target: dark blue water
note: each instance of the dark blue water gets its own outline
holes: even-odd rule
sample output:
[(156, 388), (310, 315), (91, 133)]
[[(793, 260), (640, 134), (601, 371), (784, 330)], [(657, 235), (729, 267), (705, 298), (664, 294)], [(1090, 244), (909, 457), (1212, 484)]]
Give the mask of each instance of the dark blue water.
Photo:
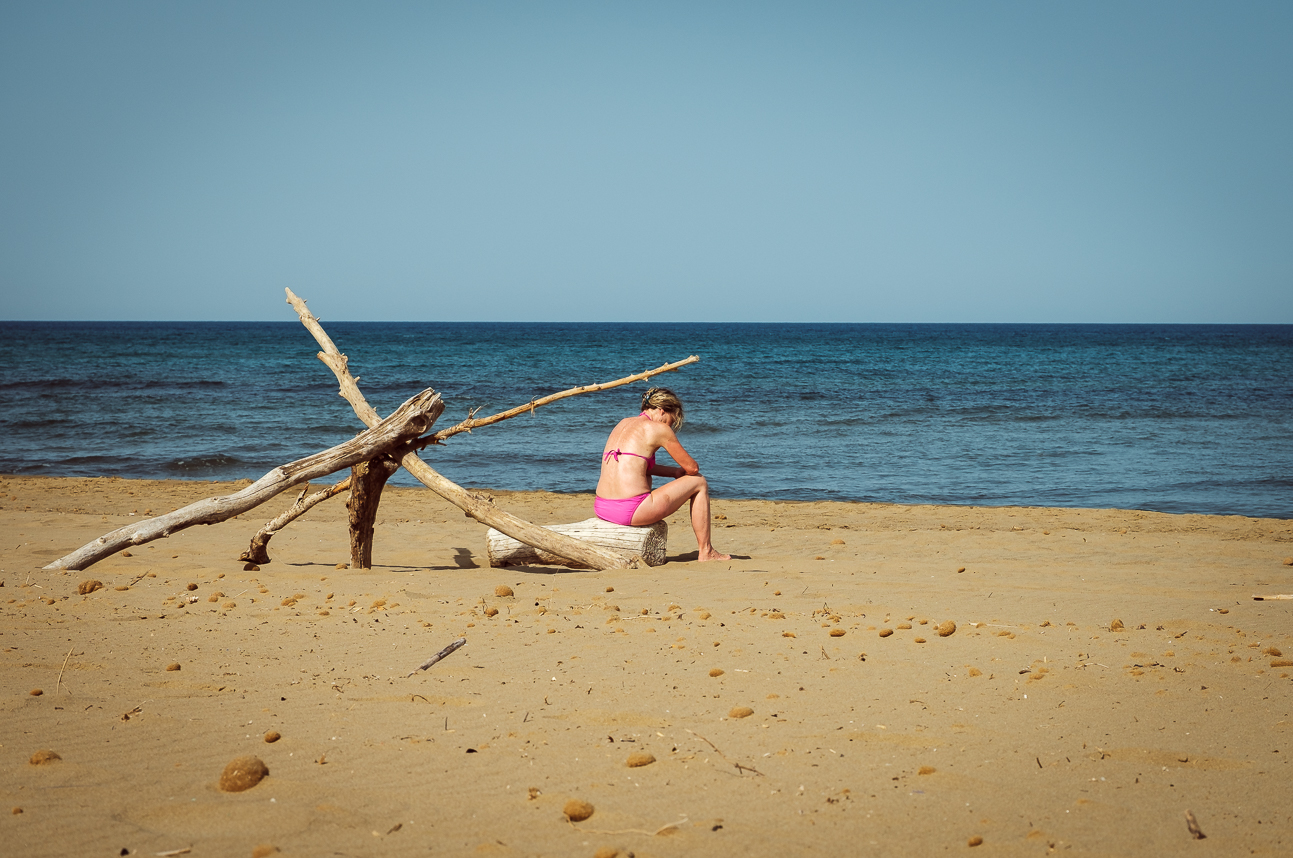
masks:
[[(652, 382), (675, 388), (687, 405), (688, 422), (680, 435), (721, 497), (1087, 507), (1293, 517), (1293, 326), (362, 323), (326, 324), (372, 404), (384, 414), (425, 386), (441, 391), (447, 405), (442, 427), (480, 406), (482, 416), (576, 385), (607, 381), (698, 353), (702, 362)], [(360, 428), (308, 333), (296, 322), (275, 323), (0, 323), (0, 473), (209, 479), (256, 478), (272, 467), (339, 443)], [(619, 417), (636, 412), (641, 385), (572, 398), (426, 451), (431, 465), (464, 486), (591, 492), (604, 436)]]

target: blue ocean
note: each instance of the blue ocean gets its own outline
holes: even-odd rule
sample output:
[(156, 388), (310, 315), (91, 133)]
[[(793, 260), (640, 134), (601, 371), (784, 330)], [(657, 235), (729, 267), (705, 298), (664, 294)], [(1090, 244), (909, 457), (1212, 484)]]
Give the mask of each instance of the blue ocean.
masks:
[[(446, 427), (479, 408), (481, 417), (573, 386), (608, 381), (696, 354), (701, 361), (652, 382), (574, 397), (426, 450), (428, 463), (461, 485), (496, 489), (592, 492), (604, 437), (619, 417), (636, 413), (639, 394), (652, 383), (673, 388), (687, 404), (687, 422), (679, 435), (721, 498), (1114, 508), (1293, 518), (1293, 326), (590, 323), (325, 323), (371, 402), (383, 414), (425, 387), (443, 393)], [(259, 477), (271, 468), (336, 444), (361, 429), (304, 327), (291, 323), (0, 323), (0, 473), (217, 480)], [(393, 482), (414, 485), (403, 472)]]

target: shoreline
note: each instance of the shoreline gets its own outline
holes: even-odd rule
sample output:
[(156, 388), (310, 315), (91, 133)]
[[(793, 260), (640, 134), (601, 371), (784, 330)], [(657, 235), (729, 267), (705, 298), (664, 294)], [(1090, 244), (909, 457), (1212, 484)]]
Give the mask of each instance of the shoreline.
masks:
[[(3, 815), (0, 837), (26, 855), (120, 851), (247, 855), (263, 844), (292, 853), (481, 854), (760, 855), (834, 851), (850, 840), (874, 855), (964, 850), (981, 837), (985, 854), (1165, 854), (1187, 848), (1210, 854), (1284, 854), (1293, 848), (1293, 602), (1252, 601), (1253, 594), (1293, 593), (1293, 523), (1283, 519), (1037, 507), (906, 506), (835, 501), (716, 500), (714, 544), (734, 561), (699, 564), (685, 513), (670, 518), (669, 563), (652, 569), (587, 572), (550, 567), (482, 568), (485, 528), (425, 489), (390, 487), (383, 496), (371, 571), (337, 568), (348, 560), (344, 499), (326, 502), (273, 538), (270, 564), (248, 571), (237, 558), (254, 531), (296, 497), (293, 491), (224, 524), (191, 528), (76, 572), (43, 572), (44, 564), (133, 519), (231, 490), (237, 483), (0, 476), (0, 537), (9, 540), (0, 572), (3, 800), (23, 812)], [(590, 517), (592, 495), (491, 491), (502, 507), (542, 525)], [(224, 793), (215, 785), (226, 762), (249, 753), (266, 761), (270, 777), (243, 793)], [(405, 674), (458, 637), (469, 644), (423, 673)], [(595, 806), (587, 821), (567, 822), (562, 808), (574, 798)], [(1184, 820), (1189, 809), (1208, 838), (1195, 842)], [(46, 766), (28, 763), (43, 748), (63, 758)], [(655, 763), (628, 767), (633, 752), (650, 753)], [(93, 578), (105, 586), (81, 596), (77, 585)]]

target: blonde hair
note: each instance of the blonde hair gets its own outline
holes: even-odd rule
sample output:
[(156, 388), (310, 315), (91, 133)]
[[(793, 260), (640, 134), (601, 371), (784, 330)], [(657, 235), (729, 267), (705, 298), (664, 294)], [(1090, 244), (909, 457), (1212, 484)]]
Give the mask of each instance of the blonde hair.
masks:
[(643, 394), (641, 402), (641, 410), (645, 411), (652, 408), (659, 408), (673, 415), (672, 428), (676, 431), (684, 424), (684, 410), (680, 399), (670, 389), (654, 387), (649, 389)]

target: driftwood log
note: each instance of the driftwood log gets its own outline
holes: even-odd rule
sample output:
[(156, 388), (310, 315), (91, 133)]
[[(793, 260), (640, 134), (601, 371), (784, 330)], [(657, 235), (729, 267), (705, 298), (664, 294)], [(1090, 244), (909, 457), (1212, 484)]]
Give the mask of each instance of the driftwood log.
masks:
[(291, 507), (267, 523), (253, 536), (248, 549), (239, 556), (239, 560), (260, 564), (267, 564), (272, 561), (267, 552), (268, 545), (273, 536), (289, 523), (302, 515), (314, 506), (349, 489), (350, 485), (350, 477), (336, 484), (313, 494), (308, 494), (310, 486), (306, 486)]
[[(641, 563), (641, 557), (622, 555), (541, 527), (497, 508), (489, 496), (467, 490), (438, 473), (428, 465), (414, 452), (410, 451), (399, 458), (400, 464), (416, 479), (475, 519), (520, 541), (592, 569), (635, 567)], [(305, 302), (286, 288), (287, 300), (297, 312), (302, 323), (312, 334), (323, 350), (316, 356), (332, 370), (340, 385), (339, 394), (348, 401), (361, 421), (370, 426), (376, 425), (381, 419), (358, 388), (357, 379), (348, 371), (348, 358), (340, 352), (314, 316), (309, 312)]]
[[(638, 555), (650, 567), (662, 565), (665, 561), (668, 530), (667, 522), (661, 521), (649, 526), (638, 527), (613, 524), (597, 518), (591, 518), (577, 523), (548, 526), (546, 529), (588, 542), (616, 553)], [(523, 543), (491, 528), (486, 537), (488, 563), (489, 567), (502, 567), (537, 564), (558, 565), (580, 568), (588, 568), (564, 558)]]
[(405, 449), (410, 441), (426, 432), (443, 411), (443, 404), (438, 393), (428, 389), (410, 399), (385, 420), (374, 421), (371, 428), (342, 444), (300, 460), (275, 468), (247, 487), (230, 495), (204, 499), (167, 514), (135, 523), (106, 534), (46, 566), (47, 570), (63, 569), (81, 570), (122, 549), (147, 543), (195, 525), (218, 523), (248, 510), (293, 487), (377, 457), (388, 451)]

